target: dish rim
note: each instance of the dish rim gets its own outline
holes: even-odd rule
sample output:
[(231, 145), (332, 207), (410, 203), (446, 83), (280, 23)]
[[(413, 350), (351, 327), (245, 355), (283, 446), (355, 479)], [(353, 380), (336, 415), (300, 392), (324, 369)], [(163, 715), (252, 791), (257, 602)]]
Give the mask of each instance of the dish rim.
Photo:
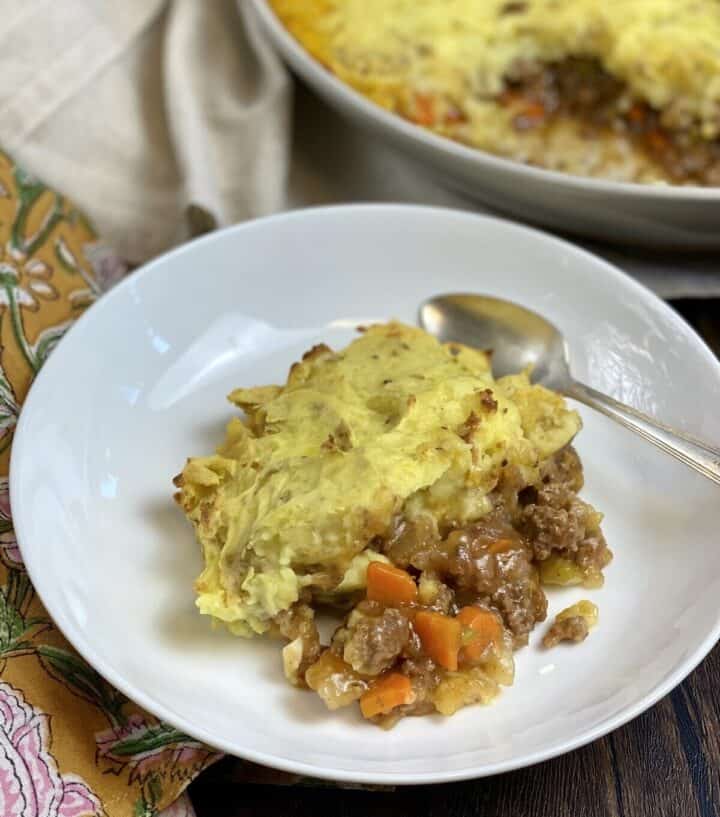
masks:
[[(432, 772), (355, 772), (343, 769), (324, 768), (252, 749), (241, 752), (230, 742), (216, 739), (200, 726), (195, 726), (115, 671), (108, 661), (94, 656), (91, 643), (62, 613), (57, 617), (47, 607), (43, 590), (52, 580), (42, 578), (41, 548), (36, 548), (36, 556), (28, 560), (23, 556), (25, 568), (39, 597), (59, 630), (86, 662), (129, 699), (187, 735), (223, 752), (284, 771), (334, 781), (394, 785), (434, 784), (481, 778), (534, 765), (582, 747), (624, 725), (654, 705), (687, 677), (701, 662), (720, 638), (720, 607), (713, 626), (697, 648), (647, 695), (576, 738), (554, 742), (542, 749), (522, 756), (487, 764), (479, 769), (470, 767)], [(154, 274), (153, 270), (198, 245), (225, 239), (228, 234), (239, 234), (286, 221), (301, 220), (309, 214), (316, 216), (344, 210), (351, 219), (354, 211), (385, 211), (389, 218), (396, 210), (411, 211), (501, 225), (512, 230), (533, 234), (556, 248), (587, 259), (612, 280), (619, 281), (633, 289), (660, 314), (686, 336), (691, 336), (694, 344), (720, 380), (720, 362), (708, 346), (683, 317), (645, 286), (613, 265), (579, 246), (541, 230), (494, 216), (445, 207), (404, 204), (350, 204), (312, 207), (283, 212), (222, 228), (174, 248), (144, 264), (121, 281), (84, 312), (70, 328), (57, 346), (64, 344), (67, 338), (81, 335), (86, 325), (101, 308), (108, 308), (119, 294), (136, 285), (139, 279)], [(9, 482), (10, 499), (18, 491), (19, 470), (16, 466), (29, 442), (25, 429), (33, 402), (39, 398), (37, 385), (60, 365), (56, 349), (31, 385), (21, 410), (11, 451)], [(19, 515), (12, 520), (21, 554), (27, 530), (24, 517)]]
[(598, 195), (621, 196), (665, 200), (681, 200), (687, 203), (720, 202), (720, 188), (695, 185), (644, 184), (637, 182), (626, 182), (570, 174), (522, 163), (516, 160), (496, 155), (482, 149), (469, 147), (415, 124), (369, 100), (326, 68), (306, 50), (304, 46), (289, 32), (267, 0), (251, 0), (252, 5), (274, 45), (296, 71), (312, 84), (319, 86), (345, 104), (354, 108), (384, 128), (426, 148), (465, 162), (470, 162), (506, 175), (528, 176), (538, 182)]

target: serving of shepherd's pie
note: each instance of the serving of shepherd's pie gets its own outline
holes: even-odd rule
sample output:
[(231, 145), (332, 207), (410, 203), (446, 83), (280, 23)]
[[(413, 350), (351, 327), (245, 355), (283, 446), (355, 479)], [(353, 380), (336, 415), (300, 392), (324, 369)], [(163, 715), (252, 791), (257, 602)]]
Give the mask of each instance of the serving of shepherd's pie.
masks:
[[(291, 368), (286, 385), (237, 389), (229, 397), (246, 415), (230, 420), (225, 441), (215, 455), (190, 459), (176, 481), (178, 501), (195, 528), (206, 565), (196, 584), (198, 608), (240, 636), (267, 633), (285, 638), (284, 669), (292, 684), (314, 688), (332, 709), (359, 700), (363, 714), (387, 726), (405, 714), (450, 713), (469, 703), (489, 700), (513, 678), (513, 649), (527, 643), (529, 633), (547, 614), (543, 584), (581, 584), (596, 588), (611, 557), (600, 529), (601, 515), (576, 496), (582, 484), (581, 464), (570, 444), (582, 425), (560, 396), (530, 382), (526, 373), (494, 380), (488, 353), (455, 344), (444, 345), (417, 328), (393, 323), (370, 326), (343, 351), (316, 346)], [(554, 626), (555, 640), (583, 640), (595, 615), (592, 604), (569, 613)], [(347, 614), (327, 645), (322, 645), (314, 619), (315, 609), (328, 606)]]

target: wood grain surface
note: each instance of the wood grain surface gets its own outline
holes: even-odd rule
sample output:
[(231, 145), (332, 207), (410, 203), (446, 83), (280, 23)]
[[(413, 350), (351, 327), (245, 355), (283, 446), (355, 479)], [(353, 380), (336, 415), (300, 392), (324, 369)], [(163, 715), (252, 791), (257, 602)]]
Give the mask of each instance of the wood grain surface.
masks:
[[(534, 767), (490, 778), (453, 784), (371, 790), (341, 788), (333, 784), (299, 779), (227, 757), (200, 777), (189, 789), (198, 817), (390, 817), (406, 814), (446, 817), (720, 817), (720, 649), (718, 645), (686, 681), (647, 712), (606, 737), (576, 751)], [(674, 304), (720, 357), (720, 301), (687, 301)]]

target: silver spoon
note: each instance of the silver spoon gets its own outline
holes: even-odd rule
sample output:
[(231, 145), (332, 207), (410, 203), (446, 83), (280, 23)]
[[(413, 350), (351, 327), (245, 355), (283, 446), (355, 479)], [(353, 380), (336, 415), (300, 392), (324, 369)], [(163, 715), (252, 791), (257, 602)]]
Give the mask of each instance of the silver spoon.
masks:
[(485, 296), (466, 294), (454, 294), (435, 297), (425, 302), (420, 309), (420, 321), (423, 328), (444, 342), (455, 342), (493, 351), (493, 372), (497, 376), (515, 373), (529, 366), (533, 366), (533, 381), (581, 402), (608, 416), (720, 485), (720, 449), (681, 433), (606, 395), (575, 380), (570, 373), (566, 341), (556, 327), (538, 314), (512, 302)]

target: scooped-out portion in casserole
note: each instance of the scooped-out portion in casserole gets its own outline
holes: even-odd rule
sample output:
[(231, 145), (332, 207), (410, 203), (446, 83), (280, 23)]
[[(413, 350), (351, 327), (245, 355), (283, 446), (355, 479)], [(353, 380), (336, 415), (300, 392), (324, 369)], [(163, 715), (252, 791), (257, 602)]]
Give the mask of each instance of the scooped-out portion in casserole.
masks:
[[(360, 336), (342, 351), (316, 345), (290, 369), (286, 384), (236, 389), (229, 399), (244, 412), (230, 421), (225, 441), (214, 455), (190, 459), (176, 481), (178, 502), (193, 525), (206, 563), (196, 583), (198, 609), (240, 636), (264, 634), (284, 639), (284, 674), (293, 685), (314, 690), (331, 709), (358, 703), (363, 716), (387, 728), (405, 715), (450, 714), (467, 704), (492, 701), (502, 686), (513, 682), (513, 651), (527, 644), (534, 626), (546, 618), (548, 585), (600, 586), (611, 555), (600, 527), (601, 514), (577, 496), (583, 484), (582, 466), (571, 443), (581, 427), (580, 418), (559, 395), (531, 383), (527, 372), (494, 380), (490, 353), (455, 344), (442, 344), (421, 330), (395, 322), (362, 328)], [(319, 609), (334, 611), (339, 623), (328, 643), (322, 643), (314, 617)], [(582, 639), (562, 633), (556, 641)]]
[(500, 156), (562, 172), (632, 182), (720, 187), (720, 3), (716, 0), (452, 0), (269, 0), (282, 22), (312, 56), (349, 85), (383, 107), (441, 135)]

